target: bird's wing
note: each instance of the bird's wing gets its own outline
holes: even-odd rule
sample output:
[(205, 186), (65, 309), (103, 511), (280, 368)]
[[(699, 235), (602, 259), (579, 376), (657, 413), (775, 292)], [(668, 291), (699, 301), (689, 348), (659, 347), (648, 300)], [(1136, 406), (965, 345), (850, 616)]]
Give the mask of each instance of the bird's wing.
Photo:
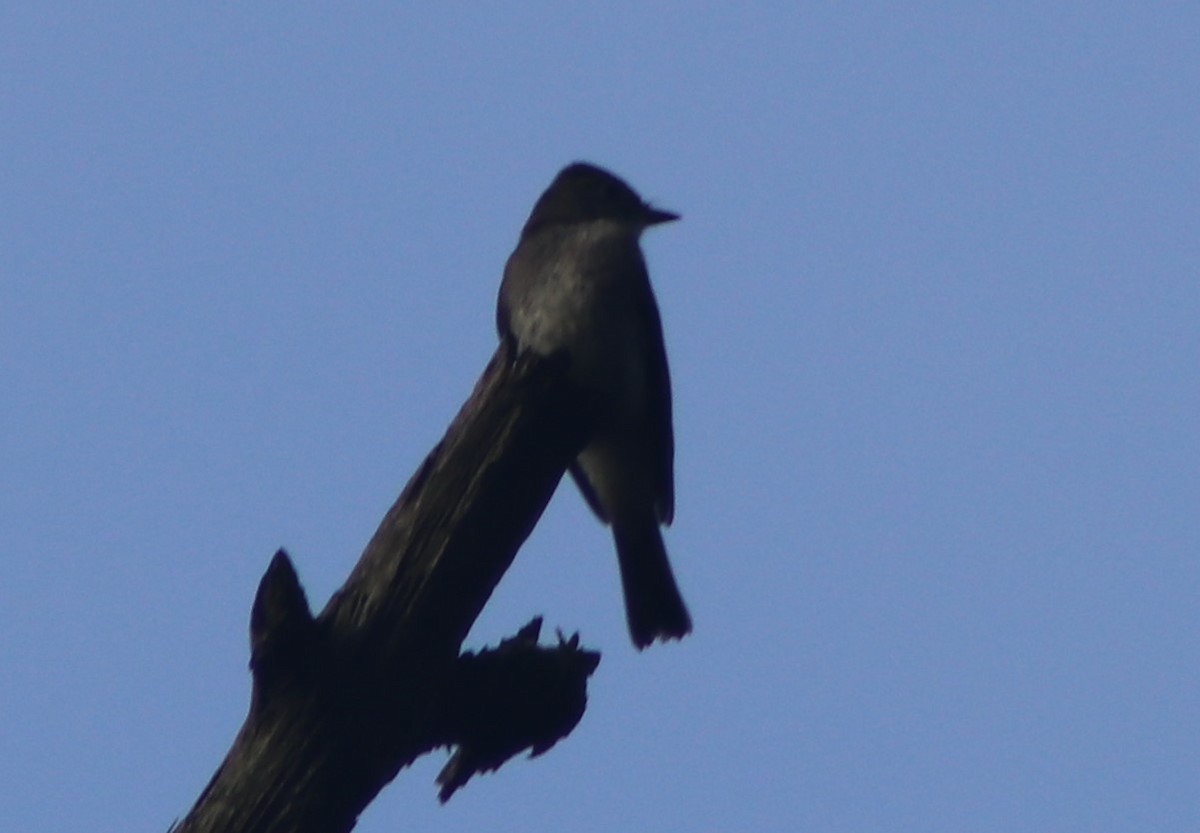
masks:
[(674, 492), (673, 471), (674, 449), (670, 376), (657, 307), (651, 297), (650, 304), (657, 336), (653, 351), (653, 372), (658, 383), (652, 387), (655, 393), (650, 404), (650, 430), (653, 443), (653, 460), (655, 479), (656, 510), (661, 523), (670, 524), (674, 514)]
[(644, 263), (640, 263), (640, 285), (632, 301), (633, 308), (644, 325), (639, 329), (649, 335), (649, 341), (645, 346), (649, 367), (646, 435), (642, 438), (646, 457), (649, 461), (654, 490), (656, 512), (660, 523), (671, 524), (674, 512), (674, 491), (673, 472), (674, 450), (671, 384), (660, 314), (649, 281)]

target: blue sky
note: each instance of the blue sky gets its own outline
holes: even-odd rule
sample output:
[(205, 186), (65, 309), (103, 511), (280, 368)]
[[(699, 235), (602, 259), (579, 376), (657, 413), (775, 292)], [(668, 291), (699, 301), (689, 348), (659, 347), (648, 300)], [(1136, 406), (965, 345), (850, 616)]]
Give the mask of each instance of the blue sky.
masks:
[(553, 752), (475, 781), (440, 808), (432, 781), (445, 755), (426, 757), (383, 792), (357, 829), (894, 831), (1193, 831), (1200, 827), (1200, 385), (1200, 109), (1200, 13), (1185, 4), (817, 4), (483, 8), (467, 3), (408, 13), (391, 4), (43, 4), (0, 10), (0, 738), (0, 830), (161, 830), (190, 807), (239, 728), (248, 702), (247, 621), (255, 586), (276, 547), (288, 547), (315, 608), (340, 584), (407, 477), (440, 436), (491, 354), (499, 273), (533, 201), (563, 163), (582, 158), (607, 166), (684, 221), (648, 232), (644, 244), (663, 315), (675, 389), (678, 513), (666, 540), (697, 628), (689, 640), (636, 654), (626, 638), (611, 540), (566, 482), (474, 629), (471, 646), (493, 642), (537, 614), (603, 652), (582, 725)]

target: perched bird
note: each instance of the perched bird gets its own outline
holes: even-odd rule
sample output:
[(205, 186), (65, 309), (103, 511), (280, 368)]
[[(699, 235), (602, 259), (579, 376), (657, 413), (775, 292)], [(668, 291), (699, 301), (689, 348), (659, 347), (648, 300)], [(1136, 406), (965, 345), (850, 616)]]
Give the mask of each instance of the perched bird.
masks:
[(674, 510), (672, 411), (669, 374), (660, 318), (639, 243), (641, 233), (649, 226), (677, 220), (679, 215), (651, 207), (621, 179), (593, 165), (578, 162), (565, 167), (536, 202), (506, 265), (498, 297), (497, 322), (501, 337), (520, 350), (546, 356), (563, 349), (570, 357), (570, 377), (596, 410), (596, 430), (569, 470), (594, 513), (613, 529), (631, 639), (640, 650), (658, 639), (680, 638), (691, 631), (691, 621), (672, 572), (659, 527), (671, 522)]

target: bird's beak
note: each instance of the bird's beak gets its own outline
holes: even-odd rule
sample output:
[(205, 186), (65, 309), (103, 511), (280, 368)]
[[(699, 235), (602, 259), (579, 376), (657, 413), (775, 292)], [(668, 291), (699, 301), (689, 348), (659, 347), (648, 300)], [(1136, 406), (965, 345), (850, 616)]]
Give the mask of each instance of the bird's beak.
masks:
[(646, 204), (643, 222), (646, 227), (650, 226), (675, 221), (680, 219), (680, 215), (667, 211), (658, 209)]

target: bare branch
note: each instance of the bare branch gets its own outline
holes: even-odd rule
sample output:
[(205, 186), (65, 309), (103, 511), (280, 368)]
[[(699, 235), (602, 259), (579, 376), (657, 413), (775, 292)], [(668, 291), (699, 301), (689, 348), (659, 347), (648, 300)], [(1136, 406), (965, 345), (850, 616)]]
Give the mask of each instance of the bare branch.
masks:
[(539, 621), (493, 650), (459, 657), (461, 642), (547, 504), (569, 461), (577, 454), (589, 430), (587, 413), (566, 380), (565, 359), (525, 356), (513, 364), (501, 346), (445, 436), (424, 461), (383, 520), (343, 587), (314, 619), (288, 555), (278, 552), (263, 578), (251, 613), (251, 666), (254, 683), (250, 712), (224, 761), (179, 829), (179, 833), (347, 832), (378, 791), (417, 756), (443, 745), (460, 747), (439, 778), (443, 801), (477, 772), (493, 769), (525, 748), (539, 754), (569, 732), (583, 715), (587, 679), (599, 661), (598, 654), (579, 650), (577, 636), (550, 649), (536, 646)]

